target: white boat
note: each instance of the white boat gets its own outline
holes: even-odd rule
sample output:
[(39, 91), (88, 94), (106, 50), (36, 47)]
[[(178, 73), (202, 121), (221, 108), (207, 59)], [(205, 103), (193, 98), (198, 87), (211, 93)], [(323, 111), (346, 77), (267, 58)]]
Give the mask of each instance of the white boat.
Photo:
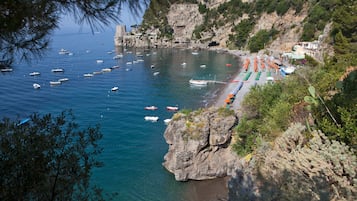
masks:
[(153, 75), (155, 76), (159, 74), (161, 72), (154, 72)]
[(87, 73), (82, 75), (85, 77), (93, 77), (93, 74), (89, 73)]
[(111, 91), (118, 91), (119, 88), (118, 87), (115, 87), (111, 88)]
[(62, 83), (59, 81), (50, 81), (50, 83), (49, 81), (50, 85), (60, 85)]
[(132, 65), (134, 63), (130, 62), (126, 62), (126, 65)]
[(176, 106), (167, 106), (166, 109), (170, 111), (177, 111), (180, 109)]
[(40, 72), (32, 72), (28, 74), (31, 76), (36, 76), (40, 75)]
[(60, 48), (59, 54), (62, 55), (68, 54), (71, 53), (67, 50), (62, 48), (61, 50)]
[(165, 119), (164, 122), (166, 125), (172, 120), (170, 119)]
[(100, 60), (96, 60), (96, 63), (99, 63), (97, 64), (102, 63), (105, 61), (98, 59)]
[(143, 118), (147, 121), (150, 121), (155, 122), (159, 120), (159, 117), (155, 116), (146, 116)]
[(283, 67), (285, 68), (281, 68), (281, 69), (284, 73), (288, 75), (294, 72), (295, 71), (295, 67)]
[(148, 110), (156, 110), (159, 108), (155, 106), (147, 106), (143, 109)]
[(181, 65), (184, 66), (188, 63), (183, 62)]
[(98, 71), (94, 71), (93, 74), (94, 75), (102, 74), (102, 72)]
[(206, 68), (206, 66), (207, 65), (203, 64), (199, 66), (202, 68)]
[(110, 68), (113, 69), (121, 68), (117, 65), (115, 65)]
[(196, 52), (192, 52), (192, 55), (198, 55), (199, 53), (195, 51)]
[(57, 68), (50, 70), (55, 73), (65, 72), (64, 71), (64, 69), (60, 68)]
[(41, 87), (40, 84), (36, 83), (34, 83), (33, 86), (34, 89), (39, 89)]
[(115, 61), (115, 59), (119, 59), (123, 58), (123, 55), (121, 54), (117, 54), (119, 55), (115, 55), (113, 58)]
[(153, 64), (149, 67), (154, 68), (155, 68), (155, 65)]
[(104, 68), (100, 71), (105, 72), (111, 72), (113, 70), (110, 68)]
[(5, 68), (1, 69), (1, 72), (12, 72), (14, 70), (11, 68)]
[(69, 78), (62, 78), (57, 80), (60, 82), (65, 82), (69, 80)]
[(196, 80), (190, 79), (189, 82), (190, 84), (200, 86), (206, 86), (208, 82), (205, 80)]

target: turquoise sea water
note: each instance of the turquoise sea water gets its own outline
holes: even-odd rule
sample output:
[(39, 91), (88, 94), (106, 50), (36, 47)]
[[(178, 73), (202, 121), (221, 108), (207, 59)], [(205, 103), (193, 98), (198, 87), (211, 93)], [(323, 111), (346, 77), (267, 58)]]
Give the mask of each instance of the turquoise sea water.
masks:
[[(117, 200), (156, 200), (165, 201), (196, 200), (197, 195), (189, 196), (195, 193), (190, 183), (182, 183), (174, 181), (174, 176), (162, 167), (163, 157), (168, 148), (163, 136), (166, 127), (163, 120), (170, 117), (174, 114), (166, 110), (166, 106), (177, 106), (181, 109), (195, 109), (206, 106), (219, 92), (223, 85), (216, 84), (202, 88), (190, 87), (189, 82), (190, 78), (201, 79), (214, 79), (226, 81), (238, 71), (238, 60), (230, 55), (220, 54), (210, 51), (199, 51), (199, 55), (192, 55), (190, 50), (168, 49), (129, 49), (125, 52), (121, 49), (115, 49), (113, 43), (113, 33), (107, 32), (98, 34), (84, 33), (55, 33), (52, 44), (45, 57), (36, 62), (28, 63), (23, 62), (15, 64), (13, 73), (0, 73), (0, 117), (24, 118), (36, 111), (41, 114), (50, 113), (58, 114), (65, 109), (72, 109), (79, 124), (85, 126), (100, 124), (104, 136), (101, 142), (104, 151), (99, 160), (104, 161), (105, 167), (93, 171), (93, 182), (102, 187), (108, 193), (118, 192)], [(118, 69), (88, 78), (82, 76), (86, 73), (90, 73), (117, 65)], [(50, 86), (49, 81), (54, 81), (62, 78), (70, 79), (58, 86)], [(159, 122), (143, 121), (146, 115), (159, 116)], [(72, 51), (73, 55), (59, 55), (58, 51), (62, 48)], [(147, 111), (143, 108), (149, 105), (156, 105), (159, 109), (155, 111)], [(118, 52), (123, 53), (124, 57), (118, 61), (111, 58)], [(140, 59), (145, 60), (128, 65), (127, 62), (137, 61), (137, 52), (143, 55)], [(64, 73), (52, 73), (51, 68), (64, 68)], [(41, 89), (35, 90), (32, 86), (33, 82), (41, 84)], [(41, 72), (40, 76), (33, 77), (28, 74), (34, 71)], [(110, 90), (115, 86), (120, 88), (115, 93)], [(231, 63), (233, 67), (226, 67), (225, 63)], [(99, 58), (104, 63), (96, 63)], [(153, 72), (160, 72), (154, 77)], [(200, 66), (206, 64), (205, 68)]]

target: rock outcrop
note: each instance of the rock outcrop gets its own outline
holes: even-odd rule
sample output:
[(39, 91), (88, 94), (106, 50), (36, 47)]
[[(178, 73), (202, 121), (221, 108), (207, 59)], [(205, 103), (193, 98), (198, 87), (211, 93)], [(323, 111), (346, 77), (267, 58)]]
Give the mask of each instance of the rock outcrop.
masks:
[(169, 149), (164, 158), (164, 167), (175, 175), (175, 179), (179, 181), (211, 179), (230, 175), (239, 167), (240, 161), (236, 154), (231, 151), (230, 145), (233, 128), (238, 124), (238, 119), (233, 112), (222, 108), (210, 108), (208, 109), (202, 109), (188, 114), (180, 113), (175, 114), (167, 128), (164, 135), (166, 141), (169, 145)]
[(356, 156), (351, 152), (347, 146), (336, 141), (331, 141), (321, 132), (315, 131), (310, 134), (304, 133), (304, 127), (300, 124), (295, 124), (288, 129), (283, 135), (277, 138), (273, 144), (267, 144), (260, 147), (249, 163), (243, 168), (239, 169), (229, 183), (229, 200), (248, 200), (250, 201), (269, 200), (357, 200), (357, 163)]

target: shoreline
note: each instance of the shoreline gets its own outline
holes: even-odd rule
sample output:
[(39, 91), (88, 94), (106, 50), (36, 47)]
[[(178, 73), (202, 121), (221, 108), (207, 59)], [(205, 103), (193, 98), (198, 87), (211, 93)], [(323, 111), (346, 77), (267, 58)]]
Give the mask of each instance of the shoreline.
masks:
[[(265, 67), (263, 70), (262, 68), (260, 59), (258, 59), (257, 65), (258, 67), (256, 73), (254, 70), (254, 59), (258, 57), (263, 58), (269, 57), (266, 55), (260, 55), (256, 53), (251, 53), (243, 51), (237, 50), (232, 50), (218, 49), (215, 51), (222, 51), (225, 53), (230, 54), (238, 58), (240, 62), (238, 70), (227, 83), (222, 87), (220, 91), (212, 102), (209, 106), (220, 107), (226, 107), (232, 109), (237, 113), (241, 113), (241, 104), (243, 100), (245, 95), (250, 91), (250, 88), (256, 85), (263, 85), (268, 82), (267, 77), (273, 77), (274, 80), (281, 79), (280, 73), (270, 68), (266, 60), (263, 61)], [(234, 97), (233, 101), (227, 107), (226, 100), (233, 91), (238, 91)], [(243, 65), (247, 58), (251, 61), (246, 72), (243, 68)], [(247, 76), (248, 72), (252, 72), (248, 79), (244, 81), (245, 76)], [(241, 83), (243, 83), (242, 87), (238, 90), (237, 89)], [(260, 71), (260, 77), (258, 74)]]

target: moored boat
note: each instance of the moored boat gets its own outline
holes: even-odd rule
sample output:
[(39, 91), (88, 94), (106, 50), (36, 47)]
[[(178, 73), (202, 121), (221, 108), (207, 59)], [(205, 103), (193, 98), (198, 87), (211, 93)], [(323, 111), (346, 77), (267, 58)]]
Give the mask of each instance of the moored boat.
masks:
[(50, 85), (60, 85), (62, 83), (59, 81), (50, 81), (50, 83), (49, 81)]
[(105, 72), (111, 72), (113, 70), (110, 68), (104, 68), (100, 71)]
[(159, 120), (159, 117), (155, 116), (146, 116), (143, 118), (147, 121), (150, 121), (155, 122)]
[(205, 80), (196, 80), (190, 79), (189, 82), (190, 84), (195, 85), (203, 86), (207, 85), (208, 82)]
[(166, 109), (170, 111), (177, 111), (180, 109), (176, 106), (167, 106)]
[(118, 91), (119, 88), (117, 87), (113, 87), (112, 86), (111, 91)]
[(33, 86), (34, 89), (39, 89), (41, 87), (40, 84), (36, 83), (34, 83)]
[(36, 76), (40, 75), (40, 72), (32, 72), (28, 74), (31, 76)]
[(60, 82), (65, 82), (69, 80), (69, 78), (62, 78), (57, 80)]
[(60, 68), (57, 68), (50, 70), (54, 73), (59, 73), (64, 72), (64, 69)]
[(5, 68), (1, 69), (1, 72), (12, 72), (14, 70), (11, 68)]
[(170, 119), (165, 119), (164, 122), (166, 125), (172, 120)]
[(97, 62), (95, 63), (99, 63), (98, 64), (105, 62), (103, 60), (99, 59), (95, 61)]
[(93, 74), (89, 73), (87, 73), (82, 75), (85, 77), (93, 77)]
[(156, 110), (159, 108), (155, 106), (147, 106), (143, 109), (148, 110)]

